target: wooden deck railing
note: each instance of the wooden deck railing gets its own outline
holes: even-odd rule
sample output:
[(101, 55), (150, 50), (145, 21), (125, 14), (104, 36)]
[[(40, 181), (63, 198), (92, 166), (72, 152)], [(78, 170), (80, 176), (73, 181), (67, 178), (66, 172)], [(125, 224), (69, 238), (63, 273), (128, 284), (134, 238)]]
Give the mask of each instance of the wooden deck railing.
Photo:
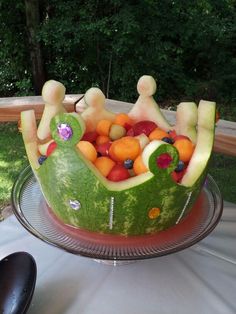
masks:
[[(0, 122), (14, 121), (18, 121), (20, 116), (20, 112), (24, 110), (30, 109), (34, 109), (36, 113), (36, 117), (40, 118), (43, 111), (44, 104), (41, 96), (27, 97), (3, 98), (0, 98)], [(236, 122), (232, 122), (224, 120), (219, 120), (216, 126), (216, 134), (214, 146), (214, 151), (227, 155), (236, 156)], [(111, 110), (115, 112), (127, 112), (132, 107), (131, 103), (107, 99), (107, 107)], [(64, 102), (66, 108), (68, 112), (74, 111), (74, 103), (83, 95), (66, 95)], [(174, 124), (175, 118), (175, 111), (163, 110), (163, 112), (171, 124)]]

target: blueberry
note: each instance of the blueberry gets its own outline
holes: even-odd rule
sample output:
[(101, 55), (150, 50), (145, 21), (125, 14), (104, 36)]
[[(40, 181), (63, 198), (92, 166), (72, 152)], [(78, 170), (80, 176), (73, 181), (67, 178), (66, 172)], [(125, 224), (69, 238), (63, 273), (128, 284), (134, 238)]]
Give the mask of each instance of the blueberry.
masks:
[(174, 143), (173, 139), (168, 137), (163, 137), (162, 140), (163, 141), (167, 143), (172, 144)]
[(180, 160), (175, 170), (176, 172), (180, 172), (183, 171), (185, 166), (184, 162)]
[(134, 164), (133, 160), (129, 159), (128, 159), (124, 161), (124, 167), (127, 169), (132, 169), (133, 167), (133, 162)]
[(47, 157), (43, 155), (39, 157), (38, 161), (41, 166), (43, 163), (47, 158)]

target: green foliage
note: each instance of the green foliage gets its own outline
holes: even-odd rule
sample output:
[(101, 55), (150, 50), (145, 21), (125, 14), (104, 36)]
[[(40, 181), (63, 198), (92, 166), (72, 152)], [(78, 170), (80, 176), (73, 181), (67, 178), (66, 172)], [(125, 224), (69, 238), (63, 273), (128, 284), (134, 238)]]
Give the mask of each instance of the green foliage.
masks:
[(30, 93), (32, 87), (30, 71), (30, 66), (28, 60), (28, 56), (26, 36), (26, 30), (24, 14), (24, 1), (15, 1), (14, 5), (10, 2), (6, 0), (0, 0), (0, 42), (1, 46), (0, 53), (0, 96), (5, 97), (15, 95), (25, 94), (25, 95)]
[[(48, 78), (58, 79), (66, 85), (68, 93), (82, 93), (93, 85), (99, 86), (111, 98), (133, 101), (137, 98), (136, 83), (139, 77), (144, 74), (152, 74), (158, 82), (158, 92), (157, 97), (160, 102), (174, 100), (178, 102), (182, 100), (203, 98), (216, 100), (220, 104), (227, 105), (236, 103), (236, 43), (235, 37), (236, 29), (235, 0), (199, 0), (191, 1), (171, 0), (161, 1), (153, 0), (133, 1), (115, 0), (95, 1), (89, 0), (83, 1), (44, 0), (40, 2), (41, 24), (36, 35), (42, 45)], [(28, 94), (32, 89), (29, 60), (29, 54), (25, 41), (27, 29), (25, 25), (24, 8), (24, 0), (16, 0), (14, 7), (6, 0), (2, 0), (0, 15), (1, 21), (0, 37), (3, 44), (0, 57), (1, 72), (0, 77), (0, 94), (4, 96), (17, 93)]]
[(5, 205), (10, 204), (10, 196), (12, 187), (14, 182), (19, 174), (28, 163), (21, 134), (17, 131), (17, 125), (14, 123), (0, 123), (0, 148), (1, 146), (0, 153), (0, 208)]
[(209, 172), (212, 176), (216, 182), (221, 192), (223, 199), (231, 202), (236, 203), (236, 192), (235, 194), (236, 188), (236, 159), (235, 157), (218, 154), (214, 153), (212, 157)]

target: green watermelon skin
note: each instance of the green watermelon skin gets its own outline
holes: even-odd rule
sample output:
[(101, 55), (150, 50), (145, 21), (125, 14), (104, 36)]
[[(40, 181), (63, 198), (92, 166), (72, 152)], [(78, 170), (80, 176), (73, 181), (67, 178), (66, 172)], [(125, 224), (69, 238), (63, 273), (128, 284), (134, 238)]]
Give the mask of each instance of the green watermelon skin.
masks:
[[(150, 175), (143, 183), (120, 189), (120, 182), (109, 184), (108, 180), (104, 179), (96, 170), (94, 166), (87, 161), (78, 150), (75, 145), (82, 137), (83, 131), (81, 125), (81, 121), (76, 119), (76, 117), (68, 114), (62, 114), (57, 116), (52, 120), (51, 127), (52, 134), (58, 145), (56, 149), (36, 172), (37, 178), (41, 186), (42, 191), (49, 206), (60, 220), (65, 224), (95, 232), (110, 234), (129, 235), (138, 235), (154, 233), (168, 228), (178, 223), (181, 218), (188, 213), (196, 199), (200, 191), (206, 175), (206, 170), (198, 179), (192, 187), (186, 187), (175, 183), (172, 179), (170, 174), (176, 166), (178, 162), (178, 154), (176, 150), (172, 145), (166, 144), (161, 145), (149, 158), (150, 171)], [(57, 124), (65, 121), (70, 124), (73, 130), (73, 136), (69, 141), (64, 142), (58, 137), (56, 129)], [(172, 156), (173, 161), (170, 167), (166, 169), (159, 169), (156, 165), (156, 157), (163, 153), (168, 153)], [(160, 215), (154, 219), (150, 219), (148, 214), (151, 208), (160, 208)], [(79, 200), (81, 207), (77, 210), (71, 208), (70, 201)]]

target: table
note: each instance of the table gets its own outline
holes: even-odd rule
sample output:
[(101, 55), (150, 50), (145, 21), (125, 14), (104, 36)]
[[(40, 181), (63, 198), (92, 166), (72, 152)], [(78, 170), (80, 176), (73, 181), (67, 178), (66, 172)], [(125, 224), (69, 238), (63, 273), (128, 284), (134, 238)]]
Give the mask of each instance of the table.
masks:
[(235, 204), (225, 202), (223, 214), (219, 224), (209, 236), (197, 244), (183, 251), (170, 255), (114, 267), (99, 263), (91, 259), (71, 254), (47, 244), (36, 238), (25, 230), (13, 215), (0, 223), (0, 258), (17, 251), (26, 251), (33, 255), (37, 264), (38, 271), (35, 291), (28, 314), (113, 314), (212, 314), (230, 314), (236, 313), (236, 303), (235, 299), (236, 283), (236, 210)]

